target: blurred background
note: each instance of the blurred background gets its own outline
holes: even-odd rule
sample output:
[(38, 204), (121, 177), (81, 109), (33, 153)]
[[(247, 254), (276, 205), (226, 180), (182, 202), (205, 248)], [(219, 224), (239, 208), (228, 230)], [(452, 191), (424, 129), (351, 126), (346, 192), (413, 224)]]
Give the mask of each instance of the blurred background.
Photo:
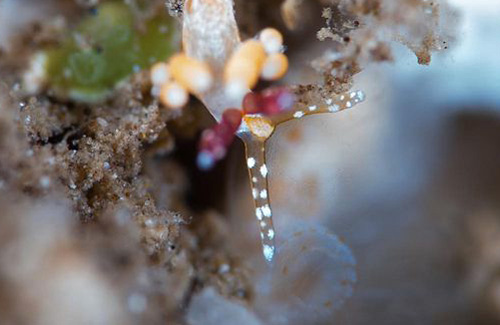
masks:
[[(368, 100), (351, 110), (328, 116), (315, 116), (279, 128), (267, 149), (271, 172), (270, 184), (278, 235), (298, 222), (319, 223), (341, 238), (355, 257), (357, 278), (351, 298), (325, 323), (332, 324), (496, 324), (500, 322), (500, 187), (500, 150), (498, 145), (500, 138), (500, 24), (497, 18), (500, 13), (500, 3), (488, 0), (476, 2), (455, 0), (448, 2), (459, 11), (456, 40), (449, 51), (433, 56), (430, 66), (418, 66), (414, 56), (404, 46), (396, 47), (394, 63), (370, 66), (355, 77), (354, 89), (364, 89)], [(237, 207), (244, 203), (251, 212), (251, 201), (238, 199), (251, 196), (244, 182), (240, 189), (230, 201), (236, 216)], [(249, 223), (239, 229), (240, 233), (255, 233), (257, 229), (249, 212)], [(333, 284), (324, 279), (323, 287)], [(329, 293), (334, 298), (341, 293)], [(245, 177), (243, 168), (238, 173)]]

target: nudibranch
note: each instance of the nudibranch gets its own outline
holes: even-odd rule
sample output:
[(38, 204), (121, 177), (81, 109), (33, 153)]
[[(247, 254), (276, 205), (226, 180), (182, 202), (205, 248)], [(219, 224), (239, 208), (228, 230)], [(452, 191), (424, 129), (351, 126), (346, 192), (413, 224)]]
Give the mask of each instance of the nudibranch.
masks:
[(263, 255), (268, 262), (272, 262), (276, 251), (275, 238), (276, 233), (273, 225), (272, 212), (268, 182), (270, 171), (265, 158), (266, 141), (270, 138), (278, 125), (293, 119), (298, 119), (314, 114), (338, 112), (347, 109), (364, 100), (364, 94), (360, 91), (347, 92), (313, 105), (307, 105), (297, 101), (292, 89), (285, 87), (276, 87), (267, 89), (261, 92), (250, 92), (260, 79), (272, 81), (283, 77), (288, 68), (288, 58), (284, 55), (283, 38), (280, 32), (272, 28), (266, 28), (253, 39), (241, 42), (235, 18), (232, 0), (186, 0), (184, 6), (182, 36), (183, 53), (175, 55), (167, 63), (158, 63), (151, 68), (152, 92), (166, 106), (172, 109), (178, 109), (186, 104), (189, 92), (201, 100), (218, 123), (212, 128), (203, 132), (200, 143), (198, 159), (198, 166), (202, 169), (208, 169), (216, 162), (224, 157), (227, 149), (236, 135), (245, 143), (246, 159), (256, 216), (260, 230)]

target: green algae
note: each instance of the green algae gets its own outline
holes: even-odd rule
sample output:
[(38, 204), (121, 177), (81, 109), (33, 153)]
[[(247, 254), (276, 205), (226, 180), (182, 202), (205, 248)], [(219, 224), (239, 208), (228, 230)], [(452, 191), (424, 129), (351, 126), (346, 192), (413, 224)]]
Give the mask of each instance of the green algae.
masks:
[(161, 9), (154, 17), (140, 21), (135, 18), (131, 8), (122, 2), (107, 2), (99, 6), (94, 14), (86, 17), (68, 34), (59, 46), (46, 49), (44, 53), (46, 58), (46, 81), (49, 88), (58, 96), (86, 102), (97, 102), (105, 99), (119, 83), (125, 80), (133, 73), (149, 67), (154, 63), (166, 59), (179, 48), (179, 44), (175, 21)]

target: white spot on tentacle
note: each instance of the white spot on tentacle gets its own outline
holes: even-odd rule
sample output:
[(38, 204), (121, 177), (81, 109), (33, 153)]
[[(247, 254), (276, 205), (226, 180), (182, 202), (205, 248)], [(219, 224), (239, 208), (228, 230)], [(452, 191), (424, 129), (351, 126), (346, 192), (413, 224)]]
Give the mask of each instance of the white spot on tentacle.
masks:
[(247, 159), (247, 164), (248, 168), (253, 168), (255, 166), (256, 162), (256, 160), (252, 157), (251, 157)]
[(255, 213), (258, 220), (262, 220), (263, 216), (261, 208), (257, 207), (259, 208), (256, 208), (256, 212)]
[(335, 104), (330, 106), (329, 105), (328, 110), (331, 112), (338, 112), (340, 109), (339, 105)]
[(263, 177), (265, 178), (267, 176), (268, 172), (267, 166), (264, 163), (260, 168), (260, 172), (262, 176)]
[(261, 210), (262, 214), (266, 217), (269, 218), (272, 216), (272, 212), (270, 207), (269, 204), (267, 204), (263, 206), (262, 205)]
[(267, 261), (271, 262), (273, 258), (274, 254), (275, 248), (269, 245), (263, 245), (263, 251), (264, 257), (265, 257)]
[(305, 114), (305, 113), (301, 111), (298, 111), (293, 114), (294, 118), (298, 119), (304, 116)]

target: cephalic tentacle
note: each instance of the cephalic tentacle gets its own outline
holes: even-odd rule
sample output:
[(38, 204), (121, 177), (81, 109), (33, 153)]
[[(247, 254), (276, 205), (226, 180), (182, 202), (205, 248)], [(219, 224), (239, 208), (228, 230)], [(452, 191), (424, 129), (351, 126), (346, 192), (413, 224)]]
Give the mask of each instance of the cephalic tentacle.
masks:
[(310, 115), (326, 113), (334, 113), (351, 108), (365, 99), (365, 94), (361, 91), (351, 91), (340, 94), (331, 99), (327, 99), (323, 105), (312, 105), (308, 106), (298, 105), (293, 109), (274, 116), (270, 117), (271, 121), (275, 126), (290, 120), (297, 119)]
[(273, 223), (272, 212), (269, 193), (268, 178), (269, 171), (265, 159), (265, 140), (259, 139), (253, 136), (242, 136), (245, 145), (246, 159), (252, 193), (255, 209), (255, 214), (259, 227), (263, 254), (267, 262), (272, 262), (276, 250), (275, 241), (275, 231)]

